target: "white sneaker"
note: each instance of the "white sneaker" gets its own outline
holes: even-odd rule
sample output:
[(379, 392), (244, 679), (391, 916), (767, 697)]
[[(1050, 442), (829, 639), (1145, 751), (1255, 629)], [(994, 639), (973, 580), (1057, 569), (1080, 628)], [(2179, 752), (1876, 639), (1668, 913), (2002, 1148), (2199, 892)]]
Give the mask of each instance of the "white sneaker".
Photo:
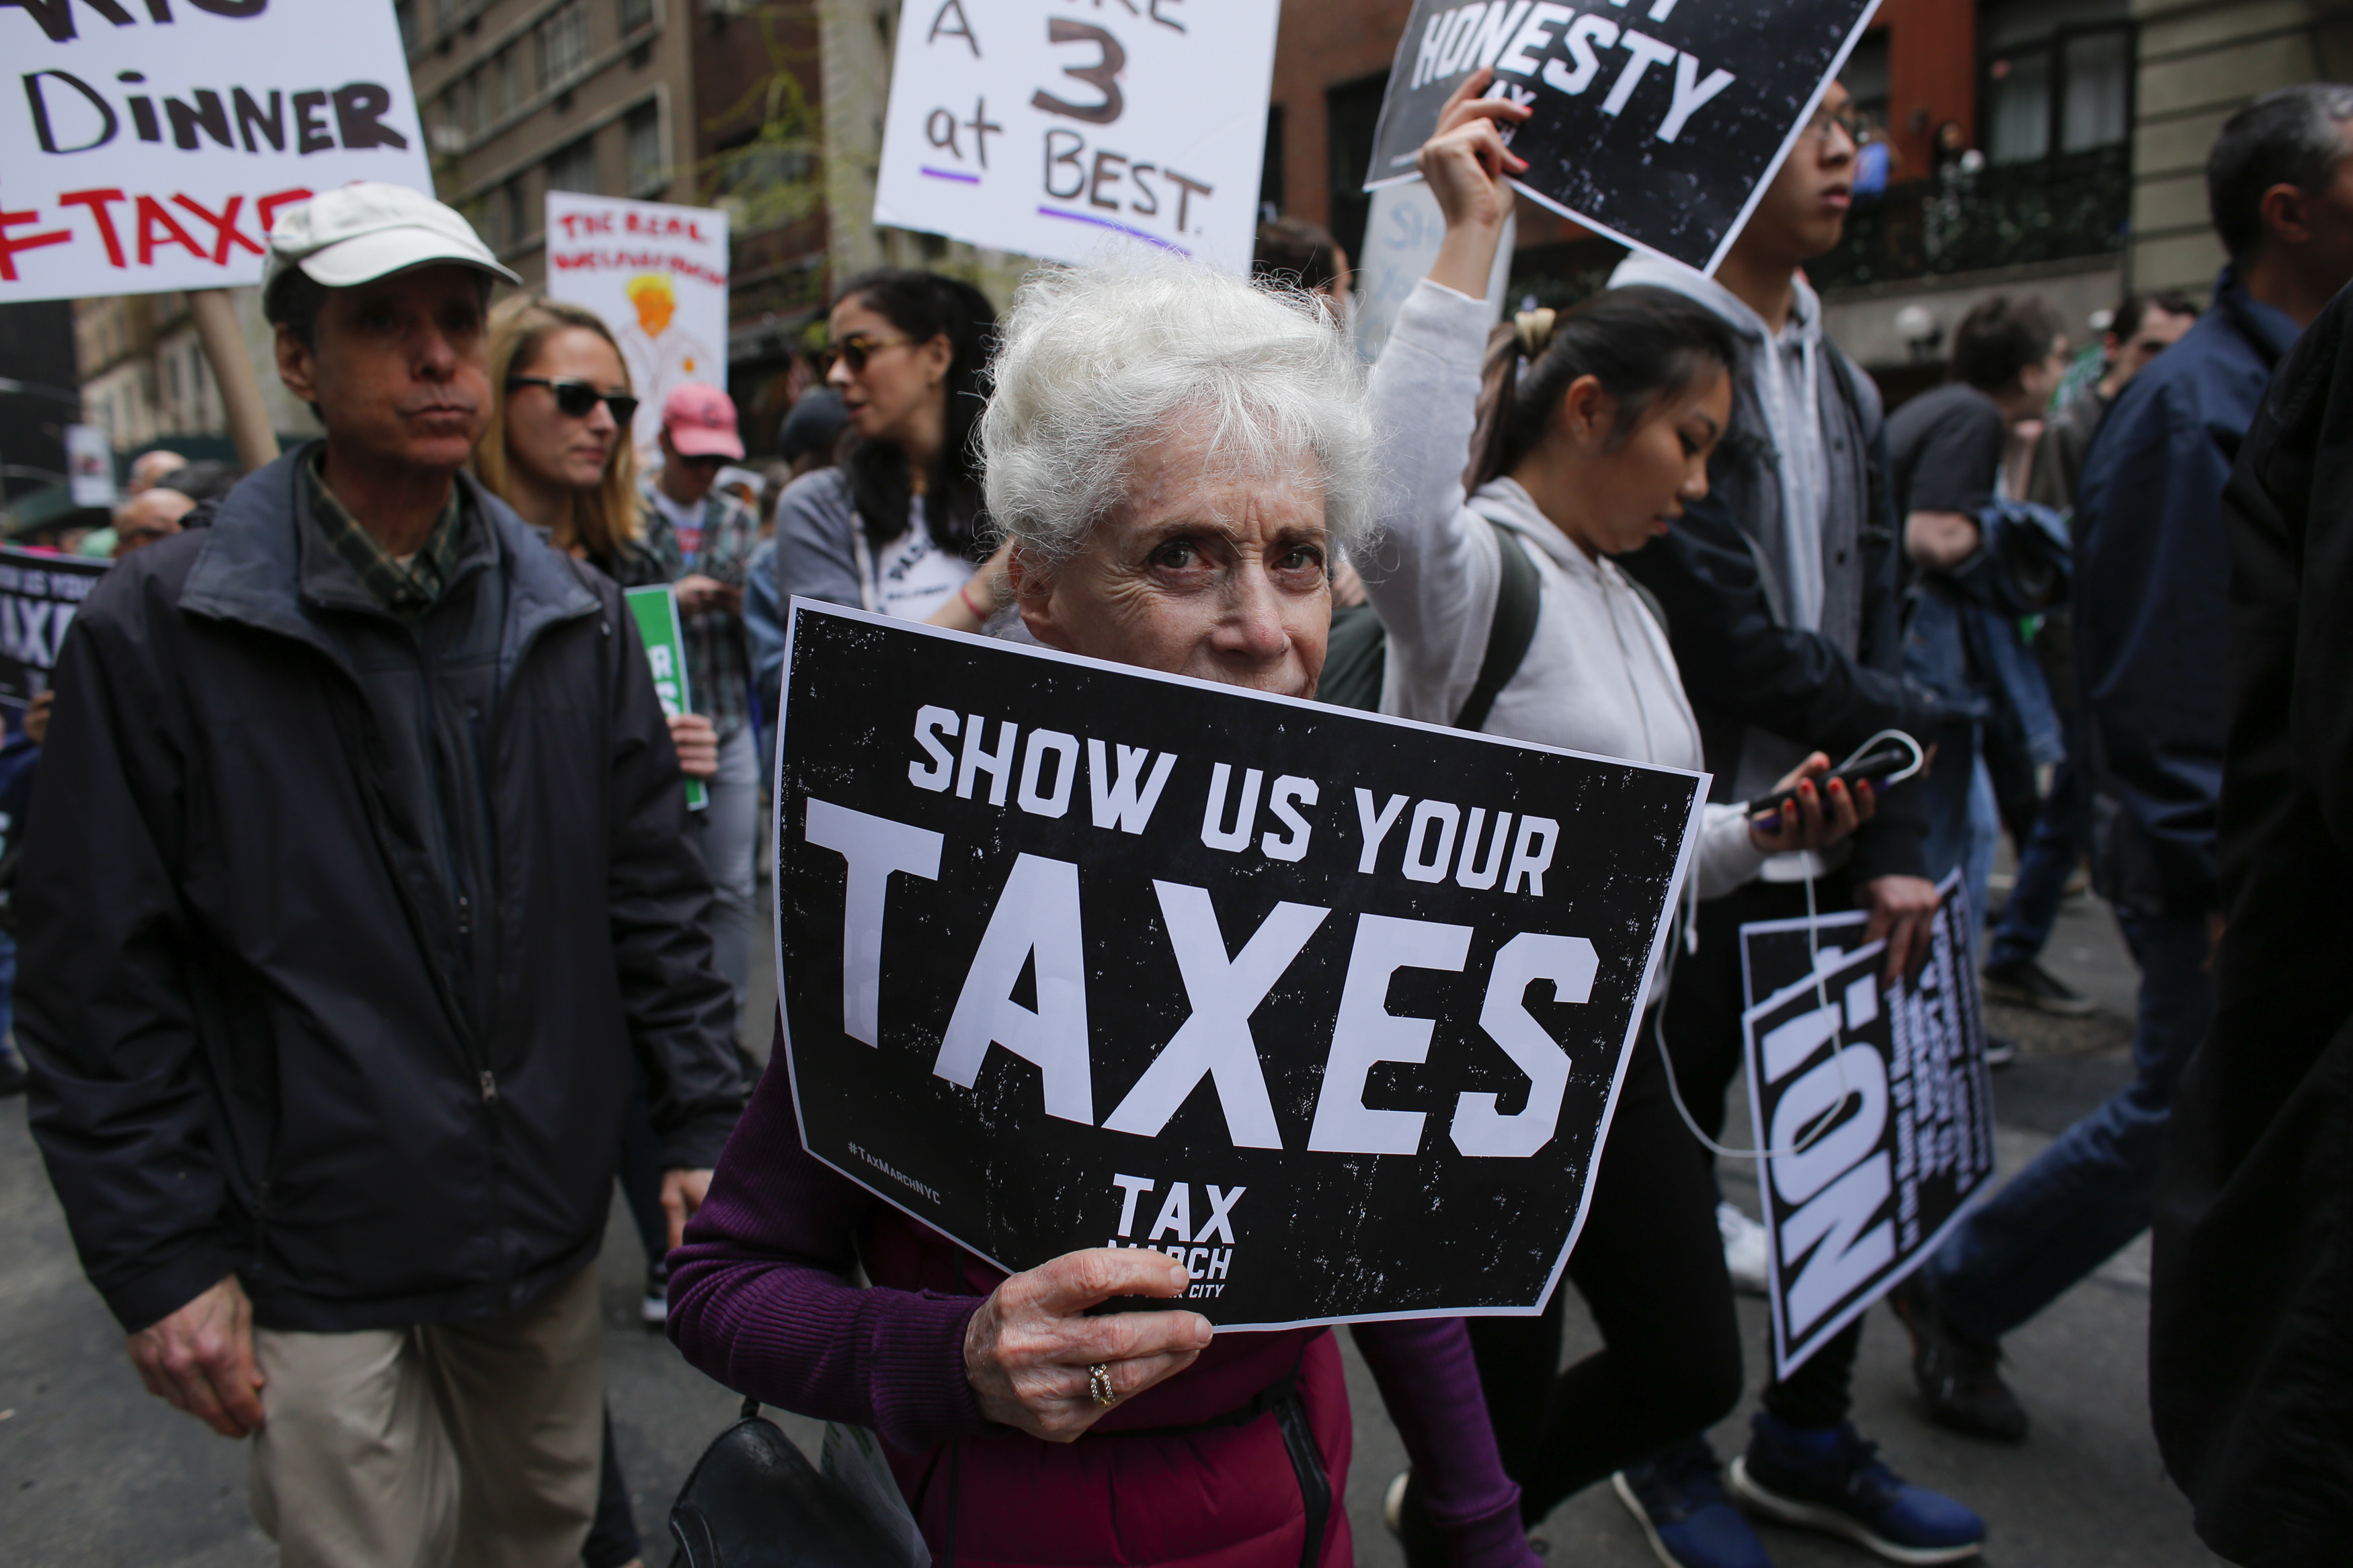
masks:
[(1389, 1484), (1384, 1495), (1382, 1516), (1387, 1530), (1394, 1537), (1402, 1539), (1402, 1507), (1410, 1474), (1409, 1470), (1399, 1472)]
[(1763, 1225), (1752, 1220), (1730, 1201), (1720, 1201), (1716, 1214), (1726, 1268), (1736, 1290), (1764, 1296), (1768, 1290), (1767, 1234)]

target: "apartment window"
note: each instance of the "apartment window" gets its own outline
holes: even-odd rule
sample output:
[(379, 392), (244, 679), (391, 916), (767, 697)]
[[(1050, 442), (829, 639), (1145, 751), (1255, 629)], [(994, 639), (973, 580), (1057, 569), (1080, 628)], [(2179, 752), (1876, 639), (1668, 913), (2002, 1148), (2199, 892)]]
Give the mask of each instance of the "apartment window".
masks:
[(1874, 125), (1885, 126), (1890, 101), (1890, 60), (1888, 30), (1882, 28), (1868, 34), (1856, 46), (1840, 73), (1840, 80), (1848, 89), (1856, 115)]
[(1361, 257), (1371, 199), (1363, 188), (1370, 161), (1388, 75), (1383, 74), (1326, 89), (1328, 169), (1328, 229), (1351, 258)]
[(538, 232), (540, 226), (536, 221), (529, 197), (527, 178), (520, 174), (501, 185), (497, 205), (501, 209), (503, 248), (519, 246)]
[(617, 0), (617, 35), (625, 37), (641, 28), (651, 26), (654, 18), (654, 0)]
[(416, 7), (417, 0), (396, 0), (395, 7), (396, 22), (404, 51), (413, 52), (417, 45)]
[(550, 190), (597, 195), (599, 188), (596, 154), (593, 137), (584, 137), (554, 153), (545, 163), (547, 185)]
[(460, 0), (432, 0), (435, 26), (438, 32), (446, 33), (454, 29), (459, 21)]
[(496, 121), (513, 111), (522, 102), (523, 96), (521, 50), (511, 47), (500, 51), (490, 63), (486, 79), (488, 106), (480, 111), (485, 121)]
[(2128, 138), (2136, 35), (2122, 0), (2004, 0), (1983, 12), (1980, 54), (1984, 71), (1985, 140), (1989, 159), (1995, 164), (2026, 163), (2121, 144)]
[(667, 179), (667, 169), (662, 146), (659, 104), (649, 101), (629, 111), (625, 121), (625, 157), (628, 189), (633, 195), (663, 184)]
[(554, 89), (571, 80), (586, 65), (588, 58), (588, 18), (586, 0), (566, 0), (538, 23), (534, 34), (539, 87), (543, 90)]

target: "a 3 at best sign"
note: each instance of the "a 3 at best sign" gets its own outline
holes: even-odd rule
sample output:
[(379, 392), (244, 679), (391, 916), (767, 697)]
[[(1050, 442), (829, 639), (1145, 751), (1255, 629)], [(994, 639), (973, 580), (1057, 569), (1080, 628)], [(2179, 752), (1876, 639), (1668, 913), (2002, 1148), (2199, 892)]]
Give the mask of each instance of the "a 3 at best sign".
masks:
[(279, 209), (315, 192), (364, 178), (432, 190), (423, 138), (392, 7), (377, 0), (0, 0), (0, 52), (9, 80), (0, 105), (0, 302), (257, 284), (269, 227)]
[(1166, 1249), (1194, 1275), (1187, 1304), (1227, 1327), (1537, 1310), (1555, 1284), (1575, 1234), (1704, 787), (1704, 775), (1563, 752), (987, 641), (797, 600), (791, 625), (777, 773), (777, 941), (786, 1064), (807, 1151), (870, 1191), (1009, 1270), (1103, 1245)]

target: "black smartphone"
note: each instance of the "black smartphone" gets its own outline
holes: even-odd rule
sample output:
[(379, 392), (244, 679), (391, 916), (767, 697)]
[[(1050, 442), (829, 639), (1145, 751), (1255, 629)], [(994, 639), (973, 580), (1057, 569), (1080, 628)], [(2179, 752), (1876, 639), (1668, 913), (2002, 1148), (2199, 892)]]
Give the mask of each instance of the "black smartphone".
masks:
[[(1874, 782), (1910, 764), (1914, 753), (1906, 747), (1890, 744), (1874, 750), (1830, 773), (1814, 776), (1811, 781), (1820, 792), (1832, 778), (1844, 781), (1850, 788), (1865, 779)], [(1749, 805), (1751, 819), (1777, 818), (1784, 803), (1795, 798), (1795, 790), (1781, 790)]]

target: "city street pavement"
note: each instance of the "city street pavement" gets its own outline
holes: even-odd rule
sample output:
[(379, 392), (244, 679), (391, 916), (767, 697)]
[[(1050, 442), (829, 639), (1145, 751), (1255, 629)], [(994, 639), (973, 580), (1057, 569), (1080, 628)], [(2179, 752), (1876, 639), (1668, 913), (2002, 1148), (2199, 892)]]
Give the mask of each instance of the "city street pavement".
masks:
[[(146, 1394), (123, 1357), (121, 1335), (80, 1274), (16, 1100), (0, 1102), (0, 1534), (7, 1562), (47, 1568), (259, 1568), (272, 1558), (247, 1512), (245, 1451)], [(1963, 1498), (1985, 1514), (1993, 1531), (1985, 1560), (1998, 1568), (2166, 1568), (2215, 1563), (2190, 1533), (2188, 1505), (2164, 1479), (2147, 1424), (2144, 1362), (2148, 1274), (2144, 1239), (2011, 1339), (2010, 1373), (2036, 1425), (2019, 1448), (1989, 1447), (1927, 1427), (1916, 1415), (1902, 1330), (1883, 1310), (1873, 1312), (1856, 1379), (1857, 1421), (1905, 1475)], [(2021, 1040), (2021, 1059), (1995, 1079), (2002, 1171), (2013, 1171), (2124, 1079), (2133, 973), (2104, 909), (2084, 900), (2068, 905), (2047, 958), (2053, 968), (2102, 1001), (2103, 1014), (2067, 1024), (1997, 1009), (1993, 1026)], [(602, 1261), (611, 1400), (619, 1444), (652, 1563), (669, 1561), (663, 1525), (668, 1504), (702, 1446), (733, 1417), (737, 1398), (687, 1367), (665, 1341), (636, 1321), (643, 1263), (633, 1231), (617, 1206)], [(1379, 1523), (1380, 1495), (1403, 1461), (1400, 1446), (1343, 1331), (1357, 1419), (1347, 1504), (1364, 1568), (1390, 1568), (1403, 1560)], [(1555, 1563), (1636, 1566), (1652, 1562), (1637, 1529), (1605, 1485), (1566, 1502), (1536, 1532)], [(1764, 1538), (1783, 1568), (1853, 1568), (1874, 1560), (1841, 1543), (1768, 1527)], [(1748, 1400), (1714, 1434), (1720, 1453), (1737, 1452), (1763, 1371), (1764, 1304), (1743, 1300), (1751, 1348)], [(764, 1057), (774, 983), (764, 956), (746, 1033)], [(1734, 1162), (1724, 1172), (1726, 1191), (1755, 1213), (1754, 1176)], [(1597, 1342), (1572, 1294), (1568, 1355), (1586, 1354)], [(787, 1415), (782, 1425), (814, 1453), (815, 1424)]]

